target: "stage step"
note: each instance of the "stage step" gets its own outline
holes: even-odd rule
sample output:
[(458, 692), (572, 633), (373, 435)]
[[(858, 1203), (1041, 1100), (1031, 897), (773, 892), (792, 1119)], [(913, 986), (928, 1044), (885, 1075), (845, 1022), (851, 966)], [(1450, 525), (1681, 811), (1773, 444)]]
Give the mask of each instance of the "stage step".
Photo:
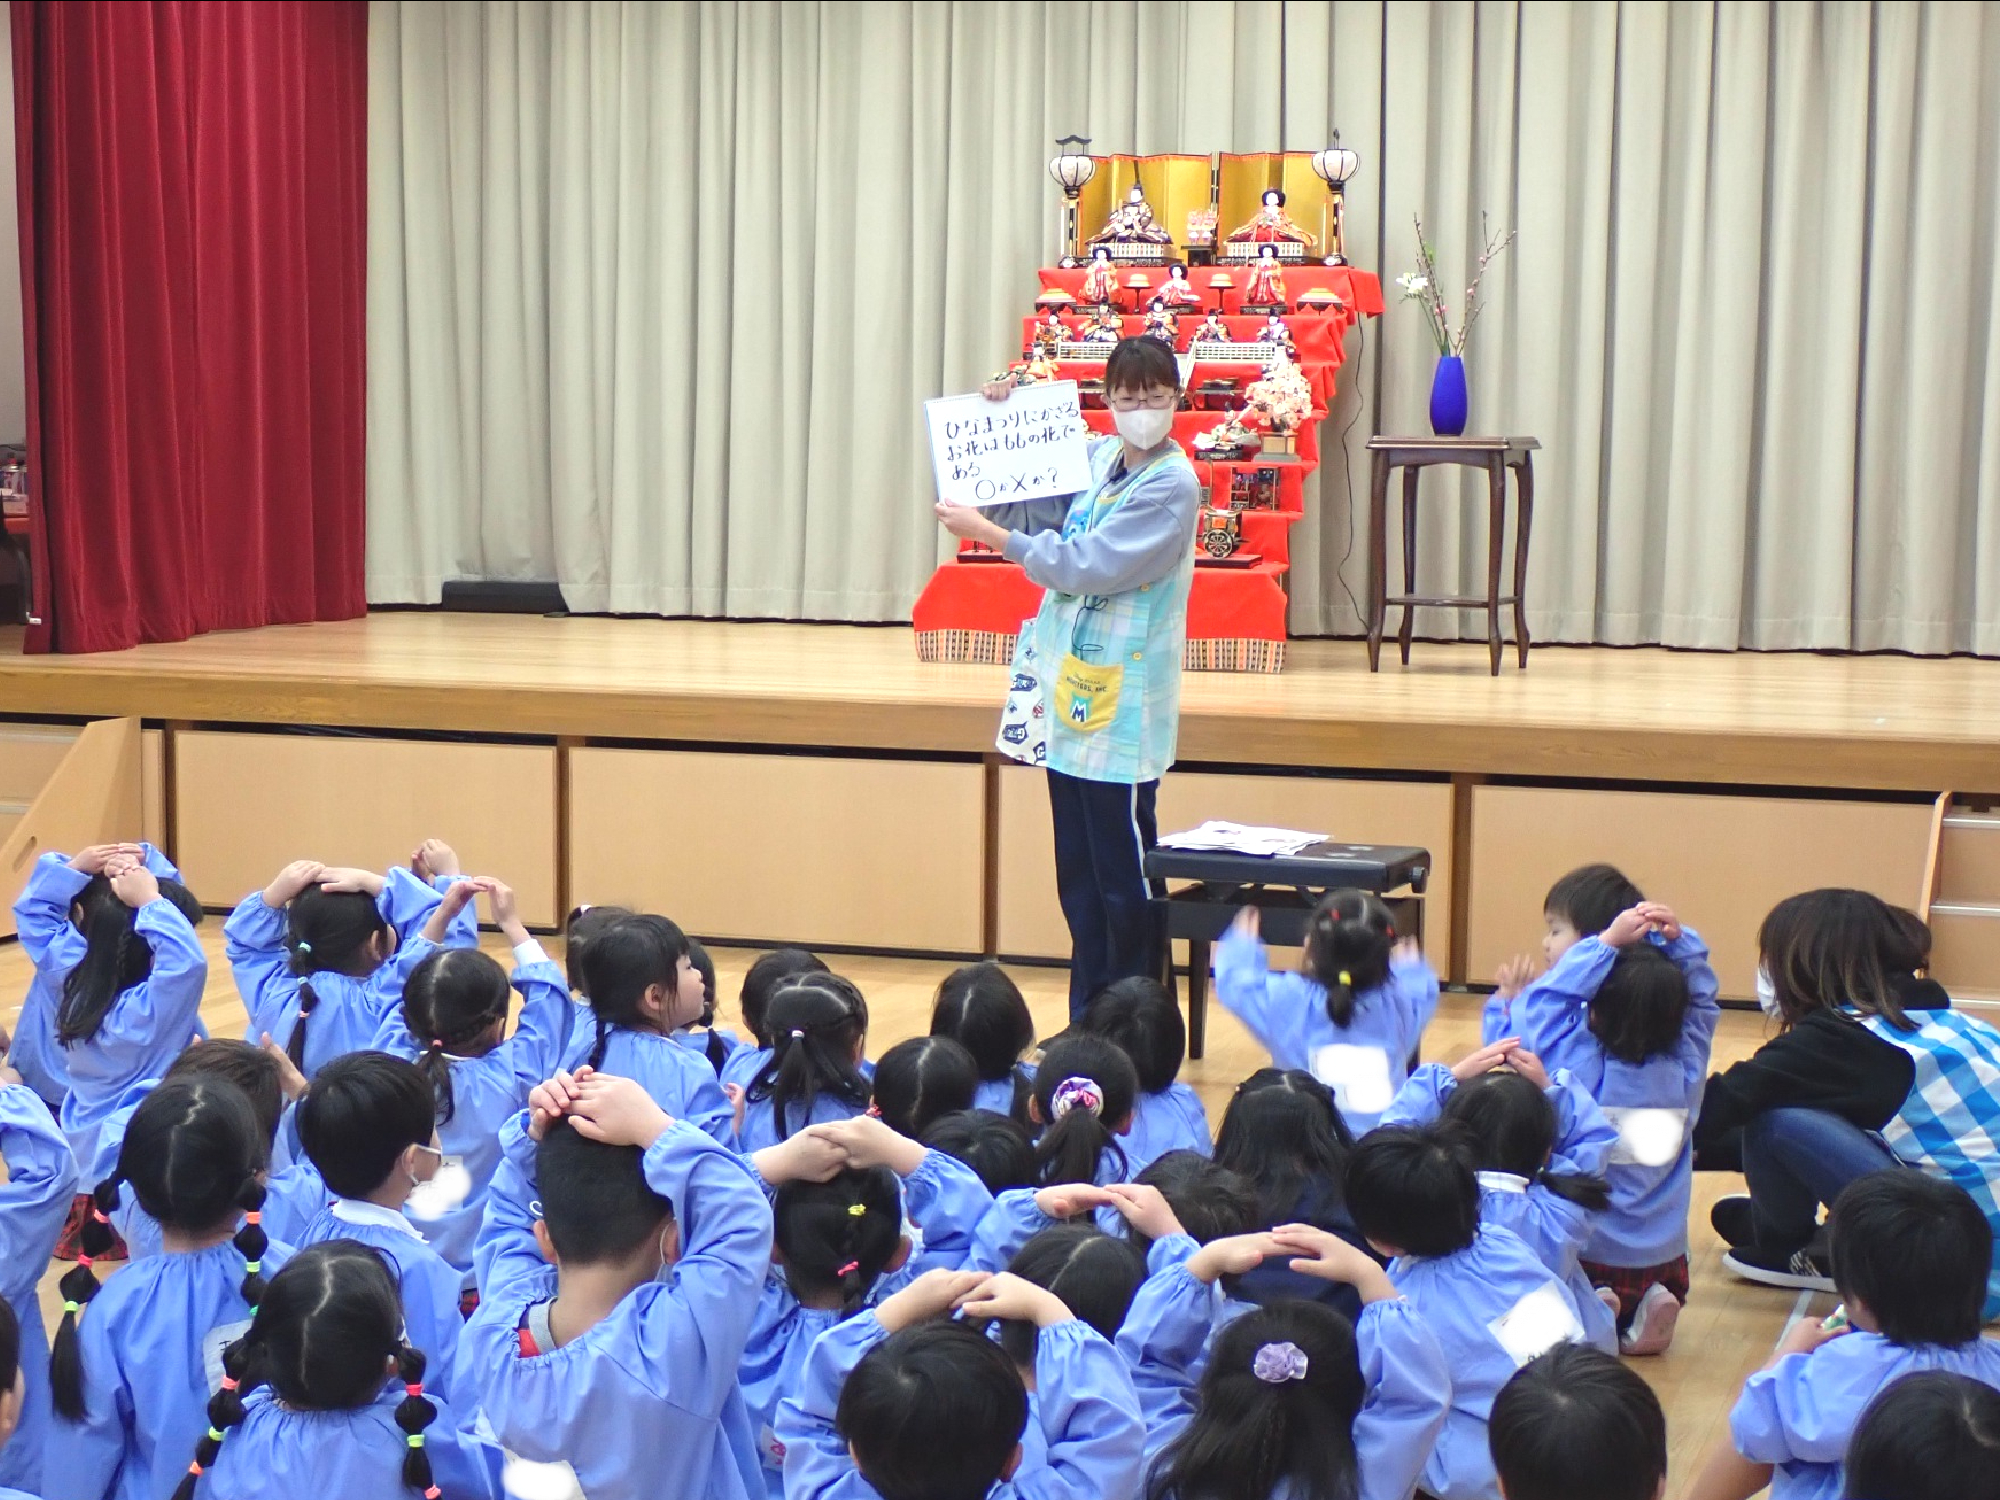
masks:
[(1958, 1001), (1985, 1006), (2000, 1003), (2000, 796), (1956, 793), (1949, 796), (1938, 824), (1935, 869), (1927, 915), (1934, 936), (1931, 972)]

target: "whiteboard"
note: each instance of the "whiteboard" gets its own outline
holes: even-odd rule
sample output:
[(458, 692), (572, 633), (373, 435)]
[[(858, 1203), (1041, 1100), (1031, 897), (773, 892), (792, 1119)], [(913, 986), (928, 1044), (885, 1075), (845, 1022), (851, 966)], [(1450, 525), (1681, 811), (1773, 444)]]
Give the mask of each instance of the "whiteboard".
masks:
[(1089, 486), (1089, 431), (1081, 418), (1075, 382), (1050, 382), (1015, 388), (1005, 402), (991, 402), (980, 393), (929, 400), (926, 409), (937, 489), (941, 500), (961, 505), (989, 506), (1078, 493)]

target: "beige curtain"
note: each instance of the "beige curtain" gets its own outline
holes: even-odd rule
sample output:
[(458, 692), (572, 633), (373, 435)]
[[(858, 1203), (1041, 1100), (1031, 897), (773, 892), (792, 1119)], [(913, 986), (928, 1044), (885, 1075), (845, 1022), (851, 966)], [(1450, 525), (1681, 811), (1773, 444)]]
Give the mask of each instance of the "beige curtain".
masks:
[[(1492, 275), (1469, 355), (1474, 427), (1541, 438), (1530, 616), (1539, 639), (1699, 646), (2000, 651), (2000, 460), (1983, 439), (2000, 402), (1995, 271), (2000, 179), (2000, 15), (1958, 4), (1197, 0), (1193, 3), (474, 4), (377, 0), (372, 14), (369, 369), (370, 598), (429, 603), (447, 578), (557, 578), (575, 609), (851, 620), (901, 619), (938, 557), (920, 402), (970, 385), (1010, 354), (1056, 219), (1044, 165), (1055, 135), (1080, 130), (1105, 151), (1314, 149), (1336, 126), (1365, 159), (1350, 202), (1350, 249), (1387, 280), (1412, 265), (1412, 215), (1421, 211), (1448, 280), (1468, 277), (1483, 211), (1521, 237)], [(1396, 308), (1354, 336), (1307, 522), (1294, 533), (1293, 630), (1351, 634), (1363, 575), (1367, 435), (1422, 430), (1433, 354), (1415, 311)], [(1429, 479), (1419, 545), (1426, 590), (1484, 580), (1484, 497)]]

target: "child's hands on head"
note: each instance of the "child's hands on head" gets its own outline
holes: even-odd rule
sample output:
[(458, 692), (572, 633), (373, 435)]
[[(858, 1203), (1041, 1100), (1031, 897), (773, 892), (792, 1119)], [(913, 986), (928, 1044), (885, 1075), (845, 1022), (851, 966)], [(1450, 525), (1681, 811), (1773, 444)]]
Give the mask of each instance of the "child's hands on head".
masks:
[(1644, 937), (1654, 926), (1653, 920), (1648, 914), (1648, 905), (1642, 904), (1620, 913), (1600, 935), (1600, 939), (1608, 946), (1616, 948), (1628, 946)]
[(838, 1121), (811, 1126), (803, 1133), (817, 1138), (843, 1151), (848, 1165), (864, 1170), (877, 1166), (886, 1166), (904, 1178), (921, 1166), (927, 1148), (896, 1131), (878, 1117), (862, 1114)]
[(90, 846), (81, 850), (67, 861), (68, 867), (75, 871), (92, 877), (105, 872), (106, 866), (115, 858), (121, 857), (126, 860), (142, 860), (144, 851), (138, 844), (114, 843)]
[(107, 865), (105, 872), (109, 878), (112, 891), (123, 904), (135, 910), (160, 897), (158, 879), (144, 864), (136, 861), (124, 861), (120, 855)]
[(1041, 1189), (1034, 1194), (1034, 1201), (1039, 1211), (1051, 1219), (1068, 1219), (1095, 1208), (1114, 1205), (1116, 1201), (1109, 1189), (1089, 1184), (1062, 1184)]
[(497, 879), (488, 879), (482, 883), (489, 899), (489, 910), (493, 922), (515, 947), (530, 940), (530, 935), (519, 917), (518, 900), (514, 889)]
[(363, 893), (373, 896), (380, 896), (386, 883), (384, 877), (375, 872), (349, 867), (327, 867), (322, 870), (319, 880), (321, 889), (329, 893)]
[(586, 1139), (614, 1145), (648, 1148), (674, 1121), (635, 1080), (596, 1072), (578, 1083), (576, 1098), (567, 1112), (573, 1128)]
[(986, 1272), (937, 1269), (924, 1274), (899, 1291), (884, 1299), (875, 1310), (878, 1322), (891, 1333), (944, 1314), (958, 1305), (961, 1300), (991, 1279)]
[(1681, 924), (1672, 909), (1663, 903), (1647, 902), (1636, 908), (1645, 915), (1652, 929), (1658, 932), (1669, 941), (1678, 940), (1682, 934)]
[(1212, 1284), (1225, 1274), (1243, 1274), (1255, 1269), (1268, 1257), (1285, 1253), (1287, 1248), (1268, 1232), (1255, 1233), (1219, 1238), (1202, 1247), (1187, 1263), (1188, 1274), (1207, 1284)]
[(458, 878), (452, 883), (443, 894), (439, 903), (431, 912), (422, 934), (430, 942), (441, 943), (445, 940), (451, 923), (469, 906), (482, 891), (489, 891), (494, 882), (483, 878)]
[(582, 1084), (595, 1074), (587, 1064), (574, 1074), (559, 1070), (551, 1079), (531, 1089), (528, 1104), (530, 1113), (529, 1136), (539, 1142), (550, 1124), (565, 1117), (580, 1095)]
[(957, 1306), (967, 1318), (1028, 1321), (1043, 1329), (1072, 1320), (1073, 1313), (1055, 1294), (1019, 1276), (1003, 1272), (988, 1277), (982, 1285), (960, 1299)]
[(1380, 1264), (1359, 1247), (1328, 1231), (1308, 1224), (1281, 1225), (1270, 1233), (1281, 1249), (1294, 1255), (1288, 1266), (1294, 1271), (1326, 1281), (1354, 1286), (1364, 1302), (1394, 1299), (1399, 1295)]
[(1451, 1075), (1460, 1083), (1466, 1083), (1500, 1067), (1508, 1061), (1510, 1053), (1519, 1046), (1518, 1039), (1506, 1038), (1476, 1049), (1450, 1067)]
[(285, 866), (264, 890), (263, 899), (267, 907), (278, 908), (287, 905), (306, 888), (317, 884), (326, 878), (327, 870), (321, 862), (310, 860), (299, 860)]
[(442, 839), (431, 837), (424, 840), (411, 855), (411, 871), (418, 879), (427, 883), (436, 877), (455, 876), (462, 872), (459, 858), (455, 850)]
[(1182, 1234), (1186, 1232), (1170, 1204), (1158, 1188), (1148, 1184), (1122, 1183), (1108, 1186), (1105, 1190), (1110, 1197), (1112, 1205), (1135, 1231), (1154, 1241)]
[(1507, 1066), (1514, 1072), (1526, 1078), (1545, 1092), (1551, 1087), (1551, 1080), (1543, 1061), (1535, 1054), (1517, 1042), (1510, 1049), (1506, 1059)]
[(815, 1133), (825, 1127), (813, 1127), (796, 1133), (784, 1141), (754, 1153), (752, 1161), (765, 1181), (775, 1187), (789, 1181), (826, 1182), (850, 1164), (848, 1153), (838, 1142)]

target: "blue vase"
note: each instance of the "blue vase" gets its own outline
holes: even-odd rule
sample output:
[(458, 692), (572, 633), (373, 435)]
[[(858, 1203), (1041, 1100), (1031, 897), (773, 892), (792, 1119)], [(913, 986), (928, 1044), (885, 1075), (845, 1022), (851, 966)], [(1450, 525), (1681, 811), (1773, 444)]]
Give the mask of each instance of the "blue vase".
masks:
[(1457, 437), (1464, 433), (1468, 417), (1468, 392), (1463, 359), (1456, 356), (1441, 356), (1437, 362), (1430, 399), (1430, 421), (1435, 435), (1442, 437)]

